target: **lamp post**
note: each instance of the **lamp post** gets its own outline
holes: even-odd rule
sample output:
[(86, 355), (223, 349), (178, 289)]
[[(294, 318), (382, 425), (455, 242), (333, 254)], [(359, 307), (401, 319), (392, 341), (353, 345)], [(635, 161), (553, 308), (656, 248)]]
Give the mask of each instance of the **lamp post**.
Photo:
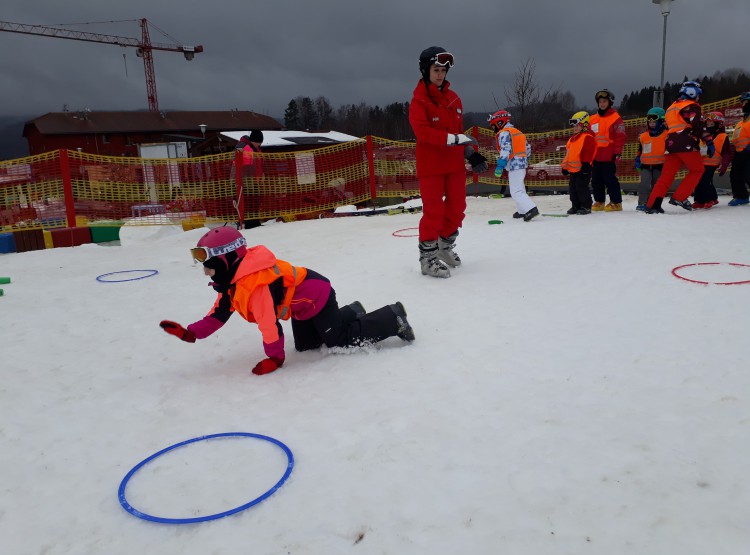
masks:
[(663, 36), (662, 53), (661, 70), (660, 89), (654, 92), (653, 102), (653, 106), (663, 107), (664, 101), (664, 82), (665, 60), (666, 39), (667, 23), (667, 18), (670, 13), (670, 5), (675, 0), (652, 0), (652, 3), (659, 4), (663, 18)]
[(208, 126), (205, 124), (199, 124), (199, 128), (201, 132), (204, 139), (205, 139), (205, 133), (207, 129)]

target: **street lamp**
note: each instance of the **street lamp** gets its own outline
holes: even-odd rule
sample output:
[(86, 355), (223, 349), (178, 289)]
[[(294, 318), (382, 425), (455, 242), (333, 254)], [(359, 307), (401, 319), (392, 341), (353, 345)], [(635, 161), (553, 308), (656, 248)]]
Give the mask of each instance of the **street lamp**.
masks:
[(661, 72), (660, 89), (654, 92), (653, 102), (653, 106), (663, 107), (664, 101), (664, 80), (665, 58), (666, 40), (667, 22), (667, 18), (670, 12), (670, 5), (675, 0), (652, 0), (652, 3), (659, 4), (663, 18), (663, 36), (662, 53)]
[(205, 124), (199, 124), (199, 128), (202, 134), (203, 138), (205, 138), (205, 133), (207, 129), (208, 126)]

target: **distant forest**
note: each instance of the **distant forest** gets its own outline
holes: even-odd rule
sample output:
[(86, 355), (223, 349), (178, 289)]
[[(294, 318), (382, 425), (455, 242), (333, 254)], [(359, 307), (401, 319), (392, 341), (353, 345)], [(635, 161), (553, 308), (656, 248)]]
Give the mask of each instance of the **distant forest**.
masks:
[[(742, 70), (734, 68), (715, 73), (711, 76), (685, 77), (680, 83), (665, 83), (665, 104), (667, 105), (677, 99), (678, 91), (683, 81), (694, 80), (700, 83), (704, 93), (699, 101), (704, 104), (722, 100), (736, 96), (745, 91), (750, 91), (750, 75)], [(652, 107), (653, 94), (657, 87), (653, 86), (626, 94), (619, 106), (619, 112), (624, 117), (636, 117), (645, 115), (646, 111)]]
[[(380, 137), (395, 140), (413, 140), (414, 136), (408, 121), (409, 102), (393, 103), (381, 108), (364, 103), (343, 105), (334, 110), (327, 98), (296, 97), (290, 101), (285, 111), (283, 124), (289, 130), (334, 130), (360, 137), (370, 134)], [(514, 122), (526, 132), (537, 132), (562, 129), (573, 112), (587, 108), (577, 105), (572, 92), (553, 89), (542, 90), (534, 81), (533, 60), (529, 60), (519, 71), (516, 83), (506, 94), (506, 105), (502, 108), (509, 109), (514, 115)], [(750, 74), (740, 69), (728, 69), (709, 76), (684, 77), (684, 81), (693, 80), (700, 82), (704, 91), (700, 103), (708, 103), (730, 98), (750, 89)], [(618, 110), (624, 118), (643, 116), (652, 106), (655, 85), (636, 91), (632, 91), (622, 97)], [(473, 125), (486, 126), (487, 113), (467, 112), (464, 116), (464, 124), (467, 129)], [(682, 82), (665, 84), (665, 101), (667, 105), (675, 100)]]

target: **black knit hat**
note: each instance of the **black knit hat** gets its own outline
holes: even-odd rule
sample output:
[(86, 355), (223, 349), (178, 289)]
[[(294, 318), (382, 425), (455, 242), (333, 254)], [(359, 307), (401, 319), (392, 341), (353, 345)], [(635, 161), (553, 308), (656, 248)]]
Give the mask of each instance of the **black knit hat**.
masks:
[(252, 130), (249, 136), (249, 141), (252, 142), (262, 143), (264, 139), (264, 137), (262, 131), (258, 130)]

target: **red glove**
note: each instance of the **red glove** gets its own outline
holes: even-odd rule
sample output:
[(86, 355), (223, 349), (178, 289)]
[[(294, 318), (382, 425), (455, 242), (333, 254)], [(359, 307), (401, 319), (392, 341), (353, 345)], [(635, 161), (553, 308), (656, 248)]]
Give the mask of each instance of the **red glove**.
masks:
[(186, 342), (193, 343), (197, 340), (195, 334), (191, 331), (184, 328), (179, 324), (172, 321), (162, 320), (159, 325), (166, 332), (177, 337)]
[(256, 375), (264, 375), (273, 372), (279, 368), (283, 365), (285, 359), (281, 358), (271, 357), (265, 359), (260, 362), (253, 368), (252, 373)]

